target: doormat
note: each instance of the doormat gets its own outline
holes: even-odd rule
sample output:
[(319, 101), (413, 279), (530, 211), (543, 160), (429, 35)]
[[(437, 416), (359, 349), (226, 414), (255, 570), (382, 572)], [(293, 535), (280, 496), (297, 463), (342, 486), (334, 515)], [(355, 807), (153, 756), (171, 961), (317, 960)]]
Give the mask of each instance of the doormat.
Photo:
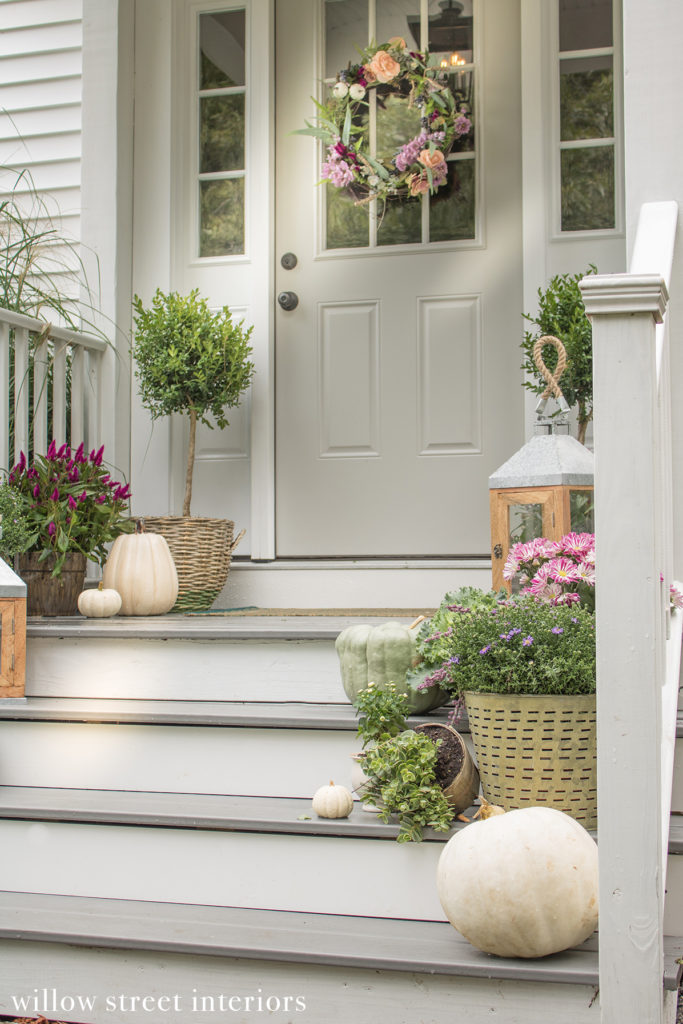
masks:
[(248, 606), (243, 608), (209, 610), (204, 612), (187, 612), (188, 616), (231, 616), (292, 617), (300, 616), (315, 617), (392, 617), (417, 618), (420, 614), (430, 618), (437, 609), (373, 608), (265, 608)]

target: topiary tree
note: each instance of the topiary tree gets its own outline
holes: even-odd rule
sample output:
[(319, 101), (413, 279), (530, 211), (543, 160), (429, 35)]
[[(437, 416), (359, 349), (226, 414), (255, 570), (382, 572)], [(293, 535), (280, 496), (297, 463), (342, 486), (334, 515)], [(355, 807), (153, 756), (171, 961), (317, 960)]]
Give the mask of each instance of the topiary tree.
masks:
[[(587, 274), (597, 273), (597, 268), (591, 264), (585, 273), (557, 275), (551, 279), (546, 289), (538, 289), (538, 311), (535, 317), (524, 313), (524, 317), (537, 329), (526, 332), (521, 346), (526, 356), (521, 367), (527, 375), (524, 386), (538, 395), (545, 391), (546, 384), (533, 361), (533, 347), (537, 339), (545, 334), (555, 336), (563, 342), (567, 353), (567, 367), (561, 378), (560, 387), (570, 407), (577, 406), (578, 418), (578, 441), (585, 443), (586, 431), (593, 414), (592, 361), (592, 327), (586, 315), (578, 283)], [(553, 372), (557, 363), (558, 354), (554, 347), (548, 346), (544, 351), (543, 358), (549, 370)]]
[(214, 424), (208, 419), (209, 414), (221, 430), (229, 424), (224, 410), (237, 406), (254, 373), (254, 365), (249, 359), (252, 350), (248, 342), (254, 327), (243, 329), (243, 321), (233, 323), (229, 307), (213, 312), (195, 288), (187, 297), (173, 292), (165, 295), (158, 288), (149, 308), (145, 308), (137, 294), (133, 300), (135, 337), (132, 349), (142, 402), (154, 419), (175, 413), (189, 416), (190, 426), (183, 515), (190, 516), (197, 421), (212, 429)]

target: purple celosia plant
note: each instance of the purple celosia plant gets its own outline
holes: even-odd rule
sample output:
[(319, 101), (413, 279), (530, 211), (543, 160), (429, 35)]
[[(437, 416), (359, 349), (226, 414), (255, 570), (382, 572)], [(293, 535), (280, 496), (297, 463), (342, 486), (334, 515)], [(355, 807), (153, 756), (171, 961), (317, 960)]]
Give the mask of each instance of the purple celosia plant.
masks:
[(127, 514), (130, 491), (129, 485), (114, 480), (104, 464), (104, 446), (87, 454), (82, 443), (74, 452), (66, 443), (58, 449), (53, 440), (45, 456), (37, 455), (30, 466), (23, 451), (8, 477), (8, 486), (18, 498), (22, 515), (27, 525), (28, 539), (23, 552), (41, 551), (43, 559), (55, 555), (54, 576), (60, 576), (67, 553), (78, 552), (103, 564), (107, 554), (106, 545), (122, 533), (131, 532), (134, 526)]

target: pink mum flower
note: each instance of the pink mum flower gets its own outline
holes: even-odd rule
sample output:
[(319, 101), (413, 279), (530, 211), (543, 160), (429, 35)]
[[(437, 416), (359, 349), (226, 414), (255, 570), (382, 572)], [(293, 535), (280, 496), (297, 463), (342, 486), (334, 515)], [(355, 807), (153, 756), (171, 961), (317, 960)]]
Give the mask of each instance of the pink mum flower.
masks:
[(560, 558), (552, 559), (549, 565), (549, 577), (554, 581), (558, 583), (573, 583), (577, 581), (576, 570), (576, 564), (568, 558)]

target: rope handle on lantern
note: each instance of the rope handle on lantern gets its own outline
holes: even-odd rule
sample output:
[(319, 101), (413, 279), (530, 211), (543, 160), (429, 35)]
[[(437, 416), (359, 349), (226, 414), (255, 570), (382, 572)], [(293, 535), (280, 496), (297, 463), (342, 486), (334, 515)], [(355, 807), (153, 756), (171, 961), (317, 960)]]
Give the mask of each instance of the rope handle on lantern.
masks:
[[(539, 372), (548, 385), (540, 398), (535, 411), (538, 416), (542, 415), (548, 400), (551, 395), (555, 397), (563, 413), (568, 413), (570, 408), (559, 386), (559, 381), (567, 365), (566, 349), (561, 340), (553, 336), (542, 336), (535, 341), (533, 349), (533, 358)], [(558, 353), (558, 359), (554, 372), (549, 371), (542, 358), (542, 350), (547, 344), (555, 347)]]

